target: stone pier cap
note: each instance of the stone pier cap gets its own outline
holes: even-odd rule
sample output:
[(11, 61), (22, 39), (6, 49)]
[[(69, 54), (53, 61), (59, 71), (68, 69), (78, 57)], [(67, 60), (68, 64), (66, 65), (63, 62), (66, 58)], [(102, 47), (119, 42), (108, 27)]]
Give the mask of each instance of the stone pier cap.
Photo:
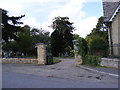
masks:
[(36, 46), (43, 45), (47, 45), (44, 43), (36, 43)]

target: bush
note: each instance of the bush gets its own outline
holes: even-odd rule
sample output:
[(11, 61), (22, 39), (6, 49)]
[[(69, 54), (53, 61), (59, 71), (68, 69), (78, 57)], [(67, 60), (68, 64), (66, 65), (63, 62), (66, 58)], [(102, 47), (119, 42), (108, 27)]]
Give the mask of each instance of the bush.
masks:
[(89, 50), (88, 48), (88, 50), (89, 54), (99, 56), (107, 56), (108, 54), (108, 48), (109, 48), (107, 40), (105, 38), (98, 36), (93, 36), (89, 39), (88, 37), (87, 40)]
[(100, 58), (97, 56), (87, 55), (83, 57), (82, 56), (83, 62), (83, 64), (93, 66), (100, 66)]
[(47, 65), (52, 64), (53, 64), (53, 56), (51, 55), (47, 55)]

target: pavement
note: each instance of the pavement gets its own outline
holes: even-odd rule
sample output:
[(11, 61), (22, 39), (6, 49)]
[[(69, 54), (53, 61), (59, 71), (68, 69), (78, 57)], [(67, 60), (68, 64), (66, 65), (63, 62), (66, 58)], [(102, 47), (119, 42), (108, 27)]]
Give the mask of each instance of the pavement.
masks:
[(108, 67), (110, 68), (106, 67), (107, 68), (101, 67), (92, 67), (85, 65), (76, 65), (77, 67), (84, 68), (82, 69), (88, 70), (95, 73), (98, 73), (111, 76), (117, 78), (119, 77), (118, 73), (118, 69), (116, 68), (112, 68)]
[[(63, 83), (63, 87), (62, 85), (61, 87), (73, 88), (74, 87), (78, 88), (77, 87), (89, 88), (94, 87), (98, 88), (99, 87), (104, 88), (104, 87), (108, 88), (113, 87), (113, 88), (118, 87), (118, 78), (111, 77), (102, 73), (94, 73), (89, 70), (88, 70), (81, 68), (76, 67), (75, 60), (73, 59), (61, 59), (62, 61), (58, 63), (51, 65), (45, 65), (27, 64), (4, 64), (2, 65), (3, 79), (3, 86), (4, 88), (9, 87), (20, 87), (24, 88), (25, 87), (22, 83), (20, 84), (19, 80), (25, 84), (29, 83), (26, 86), (27, 87), (32, 87), (30, 82), (32, 82), (34, 84), (36, 82), (40, 83), (45, 82), (43, 83), (46, 84), (53, 83), (53, 84), (57, 82), (53, 80), (56, 79), (62, 83)], [(39, 78), (42, 78), (44, 77), (46, 81), (43, 80), (40, 82)], [(44, 85), (37, 84), (40, 85), (35, 87), (45, 87)], [(52, 79), (52, 82), (47, 83), (48, 79)], [(21, 81), (24, 80), (26, 77), (26, 81), (25, 82)], [(71, 82), (71, 84), (69, 85), (66, 83)], [(47, 87), (52, 87), (51, 84)], [(35, 82), (33, 76), (34, 77), (36, 77)], [(77, 86), (74, 86), (74, 84), (73, 83), (76, 83), (75, 84)], [(35, 86), (33, 84), (33, 89)], [(57, 84), (59, 85), (61, 83)], [(55, 87), (59, 87), (59, 86), (57, 86)], [(56, 86), (52, 86), (54, 87)]]

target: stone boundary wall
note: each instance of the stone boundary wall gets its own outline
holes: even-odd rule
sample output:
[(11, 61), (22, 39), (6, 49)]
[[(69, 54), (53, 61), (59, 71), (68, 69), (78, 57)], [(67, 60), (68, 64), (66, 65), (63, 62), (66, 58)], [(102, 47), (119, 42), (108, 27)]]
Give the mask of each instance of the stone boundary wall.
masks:
[(110, 58), (101, 58), (101, 63), (100, 64), (101, 66), (105, 66), (109, 67), (118, 68), (118, 62), (120, 59)]
[(38, 62), (37, 58), (2, 58), (2, 63), (13, 63), (26, 64), (38, 64)]

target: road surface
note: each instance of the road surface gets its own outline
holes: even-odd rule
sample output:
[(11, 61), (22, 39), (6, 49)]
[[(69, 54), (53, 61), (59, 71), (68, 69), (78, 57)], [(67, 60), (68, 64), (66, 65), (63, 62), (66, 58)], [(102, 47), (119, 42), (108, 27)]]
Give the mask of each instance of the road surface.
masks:
[(28, 74), (24, 74), (13, 72), (3, 72), (3, 88), (115, 88), (118, 86), (114, 84), (116, 83), (109, 83), (97, 81), (89, 81), (85, 82), (87, 81), (76, 80), (72, 80), (62, 79), (54, 78), (39, 76)]
[(87, 70), (82, 69), (75, 66), (75, 61), (72, 59), (62, 59), (62, 62), (56, 64), (50, 65), (44, 65), (26, 64), (3, 64), (3, 88), (117, 88), (118, 86), (118, 80), (115, 78), (110, 77), (107, 75), (103, 75), (98, 73), (94, 73)]

